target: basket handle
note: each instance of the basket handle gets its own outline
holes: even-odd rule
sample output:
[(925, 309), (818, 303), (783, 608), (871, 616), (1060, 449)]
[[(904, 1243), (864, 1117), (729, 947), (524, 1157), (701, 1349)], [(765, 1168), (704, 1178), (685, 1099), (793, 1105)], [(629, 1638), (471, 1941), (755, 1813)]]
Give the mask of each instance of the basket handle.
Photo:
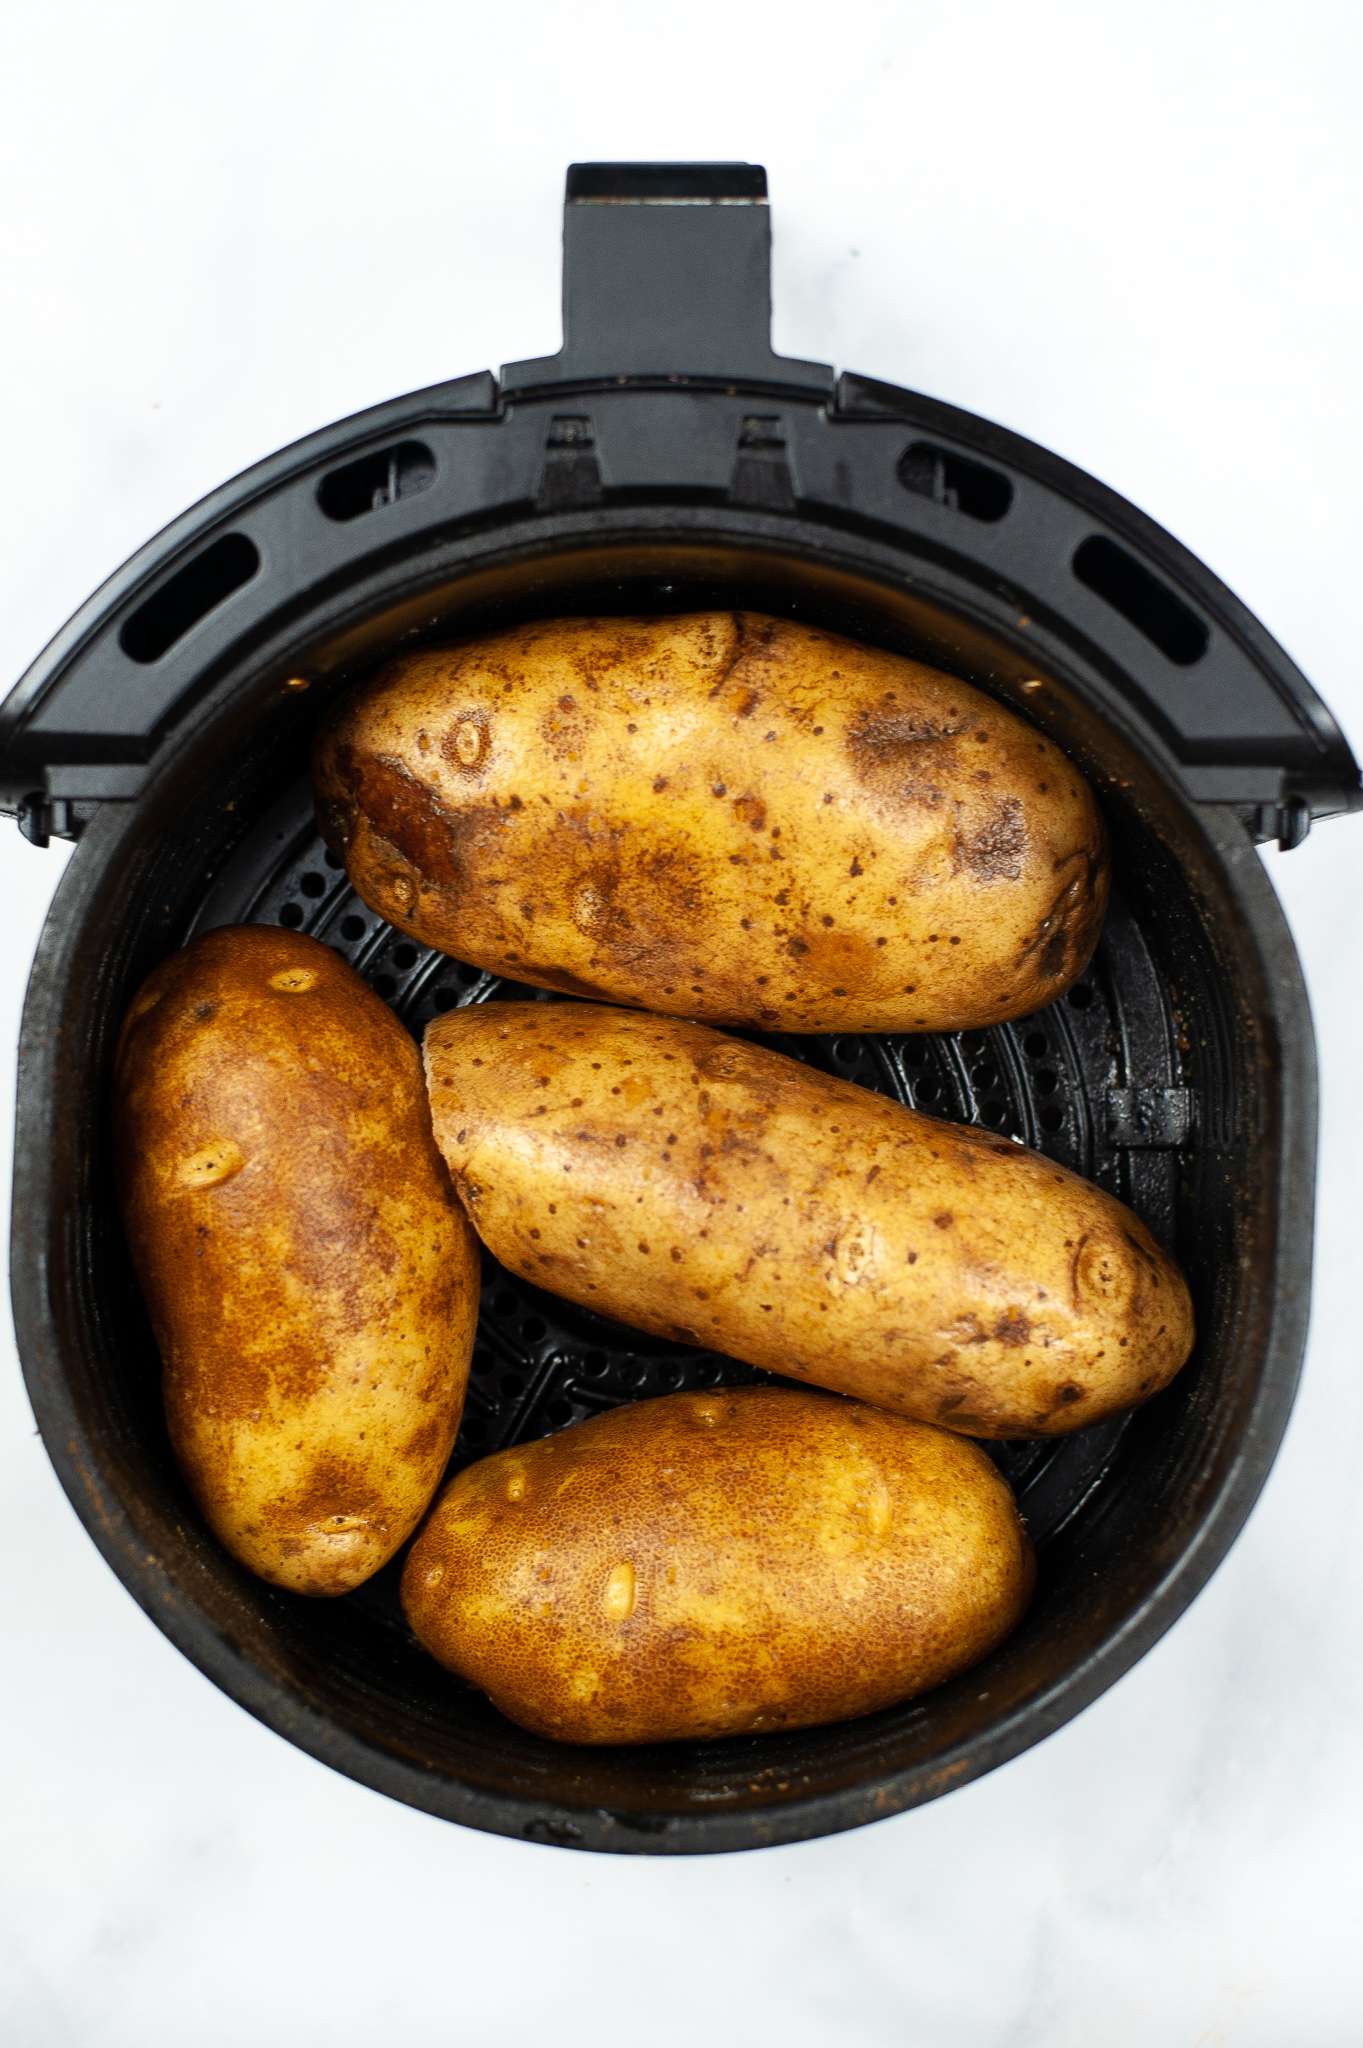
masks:
[(557, 355), (505, 365), (500, 380), (508, 397), (550, 384), (742, 382), (827, 395), (834, 385), (831, 366), (776, 356), (771, 347), (771, 232), (765, 168), (747, 163), (582, 163), (568, 167), (563, 238), (563, 346)]

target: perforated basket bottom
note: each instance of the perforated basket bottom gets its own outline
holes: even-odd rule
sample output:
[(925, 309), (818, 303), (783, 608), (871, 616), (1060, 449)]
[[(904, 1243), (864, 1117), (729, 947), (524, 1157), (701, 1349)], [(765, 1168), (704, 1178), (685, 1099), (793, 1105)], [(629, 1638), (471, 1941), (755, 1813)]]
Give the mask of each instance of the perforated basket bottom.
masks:
[[(1114, 1127), (1113, 1107), (1129, 1090), (1158, 1092), (1177, 1084), (1177, 1039), (1164, 985), (1138, 926), (1116, 897), (1092, 968), (1062, 1001), (1025, 1019), (976, 1032), (910, 1036), (767, 1037), (780, 1050), (933, 1115), (982, 1126), (1019, 1140), (1104, 1186), (1136, 1209), (1163, 1242), (1173, 1241), (1177, 1159), (1173, 1150), (1133, 1148)], [(450, 1470), (505, 1446), (542, 1435), (624, 1401), (681, 1389), (766, 1381), (772, 1377), (719, 1355), (650, 1336), (550, 1296), (485, 1256), (482, 1303), (463, 1423)], [(193, 928), (252, 921), (306, 932), (338, 950), (418, 1037), (434, 1014), (504, 995), (553, 1002), (561, 998), (492, 976), (406, 939), (360, 901), (316, 831), (307, 782), (299, 778), (236, 851), (200, 906)], [(1054, 1538), (1104, 1473), (1126, 1423), (1121, 1417), (1066, 1438), (1000, 1443), (988, 1447), (1011, 1481), (1038, 1546)]]

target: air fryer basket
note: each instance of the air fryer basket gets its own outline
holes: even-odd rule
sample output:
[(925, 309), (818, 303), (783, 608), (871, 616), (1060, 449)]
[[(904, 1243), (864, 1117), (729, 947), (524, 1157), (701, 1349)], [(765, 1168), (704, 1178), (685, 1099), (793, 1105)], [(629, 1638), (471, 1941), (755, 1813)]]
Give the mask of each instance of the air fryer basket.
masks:
[[(1252, 841), (1357, 805), (1358, 772), (1322, 706), (1279, 649), (1199, 564), (1102, 487), (1007, 434), (910, 394), (772, 357), (766, 337), (766, 186), (751, 167), (580, 167), (569, 176), (563, 355), (412, 396), (289, 449), (187, 515), (93, 599), (0, 709), (0, 781), (28, 834), (80, 837), (39, 944), (20, 1050), (12, 1286), (21, 1354), (41, 1432), (78, 1513), (130, 1590), (188, 1656), (251, 1711), (327, 1762), (415, 1806), (492, 1831), (589, 1848), (686, 1852), (758, 1846), (849, 1827), (933, 1797), (1040, 1740), (1120, 1675), (1183, 1610), (1235, 1537), (1272, 1461), (1292, 1399), (1307, 1324), (1315, 1109), (1311, 1026), (1293, 950)], [(508, 987), (404, 939), (358, 901), (314, 830), (306, 777), (307, 740), (325, 701), (392, 645), (554, 611), (643, 611), (722, 604), (785, 612), (940, 661), (1043, 724), (1094, 779), (1113, 833), (1118, 890), (1094, 967), (1064, 1000), (1032, 1018), (973, 1034), (780, 1040), (785, 1049), (929, 1111), (1017, 1135), (1128, 1200), (1184, 1261), (1201, 1329), (1194, 1364), (1145, 1410), (1064, 1440), (997, 1446), (1041, 1551), (1038, 1597), (1022, 1628), (985, 1663), (920, 1701), (837, 1727), (707, 1744), (593, 1751), (548, 1744), (517, 1729), (418, 1650), (400, 1618), (394, 1566), (345, 1601), (310, 1602), (255, 1581), (208, 1538), (173, 1466), (161, 1421), (157, 1360), (120, 1237), (110, 1189), (106, 1095), (113, 1034), (137, 980), (191, 931), (244, 918), (309, 931), (340, 949), (415, 1032), (437, 1011)], [(546, 1296), (488, 1262), (470, 1392), (455, 1464), (643, 1394), (762, 1375), (632, 1331)]]

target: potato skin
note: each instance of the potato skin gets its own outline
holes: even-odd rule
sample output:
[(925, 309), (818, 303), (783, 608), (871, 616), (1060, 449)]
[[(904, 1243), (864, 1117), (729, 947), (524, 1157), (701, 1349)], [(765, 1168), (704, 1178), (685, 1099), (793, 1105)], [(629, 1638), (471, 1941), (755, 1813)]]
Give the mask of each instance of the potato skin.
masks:
[(812, 1391), (746, 1387), (660, 1397), (617, 1410), (465, 1468), (447, 1488), (409, 1555), (401, 1583), (404, 1608), (418, 1639), (442, 1662), (484, 1690), (507, 1716), (539, 1734), (580, 1743), (633, 1743), (758, 1732), (852, 1718), (914, 1695), (976, 1662), (1018, 1622), (1035, 1580), (1031, 1548), (1005, 1481), (979, 1447), (927, 1426)]
[(743, 612), (654, 618), (554, 620), (395, 660), (341, 706), (314, 755), (319, 823), (365, 901), (418, 940), (521, 982), (707, 1021), (801, 1032), (969, 1028), (1029, 1013), (1056, 997), (1089, 963), (1109, 889), (1105, 829), (1079, 773), (1044, 736), (969, 686), (924, 665), (793, 622)]
[(285, 930), (245, 927), (209, 931), (156, 968), (129, 1008), (115, 1062), (116, 1161), (126, 1233), (162, 1356), (164, 1401), (173, 1448), (211, 1528), (229, 1551), (262, 1577), (299, 1593), (344, 1593), (375, 1572), (409, 1535), (437, 1487), (457, 1432), (477, 1315), (478, 1252), (433, 1144), (417, 1049), (396, 1018), (329, 947)]
[(1096, 1187), (1006, 1139), (925, 1116), (768, 1049), (729, 1039), (702, 1026), (598, 1006), (517, 1002), (457, 1009), (431, 1023), (424, 1047), (435, 1135), (477, 1230), (501, 1263), (554, 1292), (628, 1322), (974, 1436), (1063, 1434), (1144, 1399), (1173, 1378), (1192, 1345), (1192, 1311), (1184, 1278), (1132, 1212)]

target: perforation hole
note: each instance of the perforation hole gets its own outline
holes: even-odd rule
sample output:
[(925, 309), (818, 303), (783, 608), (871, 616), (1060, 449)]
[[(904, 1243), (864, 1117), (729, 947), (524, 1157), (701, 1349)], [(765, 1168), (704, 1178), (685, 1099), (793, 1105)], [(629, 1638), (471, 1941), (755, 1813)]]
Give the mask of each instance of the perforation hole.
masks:
[(325, 892), (326, 882), (324, 877), (314, 871), (308, 871), (301, 877), (300, 886), (302, 893), (310, 898), (318, 898)]
[(283, 905), (279, 912), (279, 923), (284, 927), (290, 929), (297, 929), (301, 927), (304, 921), (304, 913), (301, 907), (295, 902), (288, 902)]
[(342, 938), (351, 943), (361, 940), (365, 935), (367, 928), (365, 921), (357, 915), (349, 914), (341, 920), (339, 928)]
[(400, 972), (407, 972), (415, 966), (418, 957), (415, 949), (407, 944), (401, 944), (395, 948), (391, 957), (394, 965)]

